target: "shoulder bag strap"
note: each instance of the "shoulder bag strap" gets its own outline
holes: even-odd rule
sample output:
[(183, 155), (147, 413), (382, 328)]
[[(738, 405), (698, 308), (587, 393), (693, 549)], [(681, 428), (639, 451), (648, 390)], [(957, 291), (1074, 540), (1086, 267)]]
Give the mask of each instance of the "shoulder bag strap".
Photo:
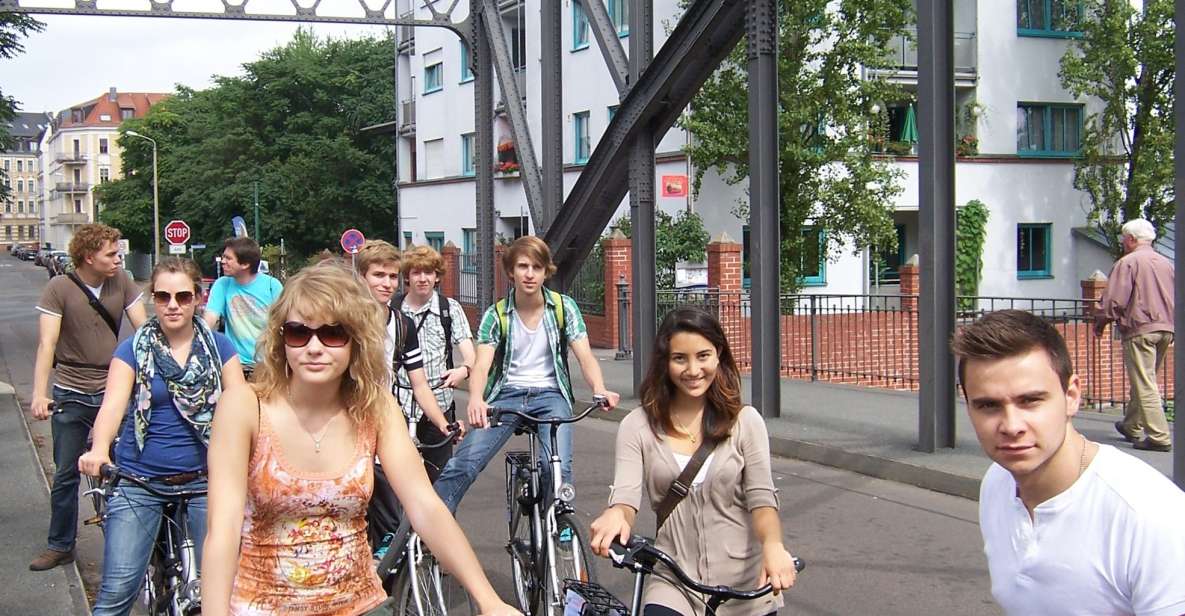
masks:
[(450, 370), (454, 368), (452, 334), (453, 336), (451, 311), (449, 301), (444, 295), (438, 292), (441, 325), (444, 333), (445, 349), (446, 369)]
[(116, 321), (103, 306), (97, 297), (84, 284), (75, 273), (72, 272), (66, 275), (84, 294), (87, 298), (90, 305), (100, 316), (111, 330), (114, 336), (118, 339), (119, 333), (119, 325)]
[(656, 508), (657, 522), (657, 528), (660, 529), (675, 508), (689, 493), (693, 481), (715, 446), (706, 442), (701, 444), (683, 470), (670, 486), (665, 497)]

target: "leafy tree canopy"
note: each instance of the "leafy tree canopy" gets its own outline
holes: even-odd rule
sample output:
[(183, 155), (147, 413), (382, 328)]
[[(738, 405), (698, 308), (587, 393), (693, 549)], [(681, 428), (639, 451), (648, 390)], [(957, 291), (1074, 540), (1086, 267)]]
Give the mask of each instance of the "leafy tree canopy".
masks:
[[(23, 52), (24, 48), (21, 40), (32, 33), (44, 30), (44, 23), (36, 20), (27, 14), (0, 11), (0, 59), (11, 59)], [(10, 150), (14, 145), (7, 126), (21, 106), (19, 102), (0, 87), (0, 151)], [(7, 201), (10, 196), (10, 188), (3, 180), (7, 178), (7, 172), (0, 168), (0, 202)]]
[[(392, 145), (389, 138), (361, 135), (360, 129), (392, 118), (392, 57), (390, 40), (377, 38), (339, 40), (318, 38), (303, 29), (288, 44), (264, 53), (258, 60), (244, 65), (244, 76), (217, 78), (215, 87), (199, 91), (179, 86), (176, 95), (153, 107), (144, 118), (126, 121), (122, 127), (155, 138), (158, 144), (161, 221), (179, 217), (190, 224), (194, 239), (216, 249), (230, 232), (230, 218), (242, 215), (253, 234), (254, 188), (258, 181), (261, 244), (278, 244), (282, 237), (289, 250), (304, 256), (335, 245), (344, 229), (355, 227), (368, 236), (392, 238)], [(151, 198), (152, 152), (150, 142), (125, 135), (118, 142), (124, 149), (123, 178), (98, 187), (103, 221), (119, 227), (135, 246), (151, 246)]]
[[(710, 237), (699, 215), (691, 211), (681, 210), (675, 216), (658, 209), (655, 213), (655, 237), (656, 289), (674, 289), (676, 265), (681, 261), (702, 262), (706, 259), (706, 252)], [(626, 215), (618, 219), (613, 226), (620, 230), (626, 237), (632, 237), (632, 226), (630, 218)]]
[(1083, 36), (1074, 42), (1061, 61), (1061, 81), (1076, 96), (1096, 97), (1102, 104), (1101, 110), (1086, 117), (1082, 140), (1082, 151), (1075, 169), (1074, 186), (1086, 192), (1091, 202), (1087, 220), (1100, 231), (1116, 255), (1123, 253), (1117, 238), (1124, 221), (1143, 216), (1159, 228), (1174, 217), (1173, 164), (1174, 114), (1174, 28), (1172, 0), (1143, 0), (1141, 9), (1126, 0), (1084, 0)]
[[(896, 238), (891, 216), (901, 174), (886, 161), (874, 158), (871, 146), (876, 137), (870, 127), (871, 107), (902, 98), (904, 93), (883, 79), (868, 76), (870, 70), (889, 67), (887, 47), (892, 36), (904, 34), (912, 16), (911, 0), (799, 0), (778, 3), (779, 31), (778, 101), (781, 264), (781, 282), (783, 293), (798, 289), (806, 221), (827, 229), (824, 255), (833, 254), (847, 241), (859, 249), (871, 246), (893, 248)], [(690, 112), (680, 122), (695, 138), (686, 150), (696, 164), (696, 190), (708, 168), (718, 172), (728, 184), (746, 184), (749, 173), (748, 100), (746, 41), (742, 40), (693, 100)], [(736, 213), (746, 217), (748, 206), (743, 203)]]

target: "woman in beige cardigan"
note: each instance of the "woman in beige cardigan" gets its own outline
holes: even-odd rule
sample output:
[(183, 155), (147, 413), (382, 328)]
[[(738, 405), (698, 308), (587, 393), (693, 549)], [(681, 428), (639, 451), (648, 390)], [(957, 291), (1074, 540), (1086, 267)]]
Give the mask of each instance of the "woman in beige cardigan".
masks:
[[(717, 611), (722, 616), (761, 615), (775, 613), (782, 603), (779, 592), (792, 586), (796, 577), (792, 557), (783, 544), (776, 492), (772, 482), (767, 434), (762, 416), (752, 407), (741, 406), (739, 373), (720, 324), (714, 317), (699, 309), (679, 308), (666, 316), (659, 329), (653, 359), (641, 390), (642, 407), (633, 410), (620, 425), (616, 445), (615, 478), (607, 508), (592, 524), (591, 548), (606, 557), (612, 540), (628, 541), (640, 505), (643, 485), (655, 510), (702, 443), (712, 451), (692, 482), (691, 491), (672, 511), (657, 533), (657, 547), (673, 556), (681, 568), (704, 583), (748, 589), (771, 583), (775, 593), (754, 601), (728, 603)], [(645, 616), (703, 614), (703, 599), (658, 577), (651, 577), (644, 593)]]

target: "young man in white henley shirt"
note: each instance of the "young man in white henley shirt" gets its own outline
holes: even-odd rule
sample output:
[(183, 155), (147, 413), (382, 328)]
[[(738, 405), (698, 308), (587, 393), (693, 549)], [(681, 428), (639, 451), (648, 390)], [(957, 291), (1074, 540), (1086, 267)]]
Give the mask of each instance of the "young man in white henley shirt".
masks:
[(990, 572), (992, 595), (1007, 614), (1178, 616), (1185, 613), (1185, 494), (1156, 469), (1110, 445), (1091, 442), (1071, 424), (1081, 401), (1080, 379), (1074, 372), (1064, 340), (1054, 326), (1030, 313), (1010, 310), (991, 313), (959, 330), (952, 342), (970, 418), (983, 449), (994, 462), (982, 480), (979, 503), (980, 525)]

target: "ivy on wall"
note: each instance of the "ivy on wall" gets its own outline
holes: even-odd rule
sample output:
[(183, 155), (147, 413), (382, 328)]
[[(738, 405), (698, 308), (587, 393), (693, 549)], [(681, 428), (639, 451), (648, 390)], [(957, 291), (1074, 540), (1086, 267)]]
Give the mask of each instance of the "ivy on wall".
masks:
[[(989, 214), (987, 206), (978, 200), (971, 200), (956, 212), (956, 238), (955, 279), (957, 296), (974, 296), (978, 294), (978, 286), (982, 276), (983, 252), (986, 235), (986, 224)], [(967, 299), (959, 299), (958, 310), (974, 310), (974, 301)]]

